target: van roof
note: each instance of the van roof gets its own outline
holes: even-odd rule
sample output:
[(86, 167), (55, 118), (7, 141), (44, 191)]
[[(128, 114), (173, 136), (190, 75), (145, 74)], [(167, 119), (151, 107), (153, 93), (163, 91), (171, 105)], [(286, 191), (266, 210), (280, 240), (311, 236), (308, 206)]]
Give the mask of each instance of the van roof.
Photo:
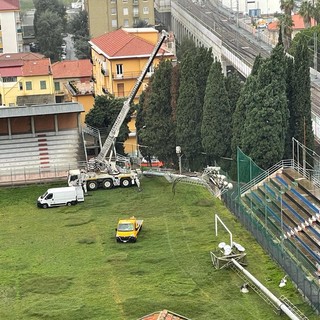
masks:
[(69, 187), (65, 187), (51, 188), (47, 190), (48, 193), (53, 192), (66, 192), (71, 190), (75, 190), (76, 188), (77, 187), (72, 187), (73, 186)]

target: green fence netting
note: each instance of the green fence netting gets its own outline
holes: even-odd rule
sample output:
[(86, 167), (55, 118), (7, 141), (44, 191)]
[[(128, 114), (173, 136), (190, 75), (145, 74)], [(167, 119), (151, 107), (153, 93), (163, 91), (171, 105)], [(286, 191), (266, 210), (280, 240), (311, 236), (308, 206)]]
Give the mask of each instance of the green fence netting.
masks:
[(245, 155), (239, 147), (237, 149), (237, 171), (238, 183), (243, 184), (247, 183), (265, 171), (257, 165), (249, 156)]

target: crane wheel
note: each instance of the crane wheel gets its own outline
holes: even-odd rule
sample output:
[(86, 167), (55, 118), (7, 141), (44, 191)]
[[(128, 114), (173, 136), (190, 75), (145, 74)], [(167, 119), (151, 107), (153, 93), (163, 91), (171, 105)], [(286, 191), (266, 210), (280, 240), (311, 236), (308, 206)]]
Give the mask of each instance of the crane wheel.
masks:
[(113, 183), (111, 179), (105, 179), (104, 181), (103, 179), (102, 185), (104, 189), (111, 189), (113, 187)]
[(127, 178), (125, 178), (121, 179), (121, 183), (120, 181), (122, 187), (127, 187), (131, 186), (131, 180)]
[(87, 189), (91, 191), (96, 190), (98, 187), (98, 183), (95, 181), (88, 181), (87, 185)]

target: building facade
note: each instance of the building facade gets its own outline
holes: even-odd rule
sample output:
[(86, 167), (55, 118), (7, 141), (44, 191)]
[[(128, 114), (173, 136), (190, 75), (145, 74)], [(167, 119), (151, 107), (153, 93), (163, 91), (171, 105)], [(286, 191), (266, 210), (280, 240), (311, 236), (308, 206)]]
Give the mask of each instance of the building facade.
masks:
[(91, 37), (96, 37), (123, 27), (125, 28), (132, 27), (141, 21), (143, 21), (149, 25), (155, 25), (154, 8), (154, 0), (85, 0), (85, 8), (88, 13), (89, 31)]
[[(117, 97), (128, 97), (130, 93), (147, 62), (158, 40), (159, 34), (157, 30), (153, 28), (122, 28), (93, 39), (89, 42), (91, 46), (92, 68), (95, 95), (105, 95), (109, 93)], [(156, 67), (161, 59), (175, 59), (174, 54), (167, 49), (167, 43), (165, 43), (159, 51), (147, 73), (147, 74), (133, 102), (138, 103), (140, 95), (146, 86)], [(125, 151), (134, 156), (137, 150), (136, 145), (136, 137), (135, 118), (134, 116), (129, 124), (130, 137), (125, 144)]]
[(17, 53), (23, 51), (23, 47), (22, 30), (20, 16), (20, 5), (19, 0), (1, 0), (0, 3), (0, 53)]
[(33, 53), (14, 53), (12, 54), (4, 54), (0, 55), (0, 105), (9, 107), (20, 106), (28, 106), (38, 104), (55, 103), (54, 89), (54, 85), (50, 59), (43, 56), (44, 55)]

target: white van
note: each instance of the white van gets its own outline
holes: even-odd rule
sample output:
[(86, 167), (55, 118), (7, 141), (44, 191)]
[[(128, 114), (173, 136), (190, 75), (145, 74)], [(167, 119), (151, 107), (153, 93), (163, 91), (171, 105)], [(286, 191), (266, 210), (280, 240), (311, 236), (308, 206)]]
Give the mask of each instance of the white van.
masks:
[(69, 206), (77, 204), (79, 202), (84, 202), (84, 195), (82, 187), (79, 186), (75, 187), (70, 187), (52, 188), (47, 190), (43, 195), (38, 198), (37, 203), (38, 208), (45, 208), (57, 206), (62, 206), (66, 205)]

